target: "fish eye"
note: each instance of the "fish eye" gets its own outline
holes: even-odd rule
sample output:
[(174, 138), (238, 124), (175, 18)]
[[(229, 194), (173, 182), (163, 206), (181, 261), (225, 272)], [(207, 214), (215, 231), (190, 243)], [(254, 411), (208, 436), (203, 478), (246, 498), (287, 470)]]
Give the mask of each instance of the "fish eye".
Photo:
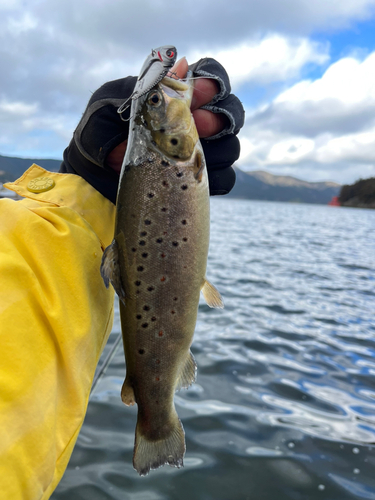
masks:
[(170, 58), (172, 58), (174, 55), (174, 51), (170, 49), (166, 52), (166, 55)]
[(160, 95), (159, 92), (155, 91), (151, 93), (148, 98), (148, 102), (151, 106), (156, 107), (160, 106), (162, 100)]

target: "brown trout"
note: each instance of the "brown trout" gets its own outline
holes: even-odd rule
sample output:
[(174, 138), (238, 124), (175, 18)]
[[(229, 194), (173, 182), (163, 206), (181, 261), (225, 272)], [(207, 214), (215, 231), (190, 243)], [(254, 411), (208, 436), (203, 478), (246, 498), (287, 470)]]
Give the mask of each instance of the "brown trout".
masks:
[(174, 391), (188, 387), (195, 381), (196, 363), (190, 350), (196, 323), (200, 291), (210, 307), (224, 307), (220, 295), (205, 278), (209, 241), (209, 191), (205, 160), (190, 107), (194, 82), (189, 78), (183, 81), (166, 77), (145, 95), (133, 101), (127, 150), (121, 172), (117, 203), (117, 211), (114, 240), (104, 252), (101, 271), (106, 287), (111, 282), (120, 298), (120, 312), (126, 363), (126, 377), (120, 396), (126, 405), (138, 404), (133, 465), (141, 476), (167, 463), (172, 466), (182, 467), (185, 450), (184, 431), (174, 406)]

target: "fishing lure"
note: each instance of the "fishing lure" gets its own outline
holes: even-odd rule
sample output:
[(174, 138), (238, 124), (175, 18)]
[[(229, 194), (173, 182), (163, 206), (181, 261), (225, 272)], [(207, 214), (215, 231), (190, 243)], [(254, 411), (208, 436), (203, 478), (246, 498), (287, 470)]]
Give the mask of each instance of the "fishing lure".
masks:
[(123, 121), (128, 121), (121, 116), (131, 105), (131, 100), (137, 99), (146, 93), (164, 78), (177, 59), (177, 49), (173, 46), (163, 46), (152, 50), (150, 55), (146, 59), (142, 67), (133, 92), (130, 97), (126, 99), (124, 103), (119, 107), (117, 111), (120, 115)]

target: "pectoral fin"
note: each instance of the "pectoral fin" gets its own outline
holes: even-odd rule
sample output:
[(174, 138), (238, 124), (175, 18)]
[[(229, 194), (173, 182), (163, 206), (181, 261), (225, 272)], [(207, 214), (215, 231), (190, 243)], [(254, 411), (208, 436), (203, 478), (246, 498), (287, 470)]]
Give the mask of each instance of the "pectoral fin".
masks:
[(208, 306), (214, 308), (224, 308), (224, 304), (221, 296), (217, 289), (206, 279), (205, 280), (202, 289), (201, 289), (205, 300)]
[(125, 303), (125, 294), (122, 286), (119, 266), (118, 259), (118, 249), (117, 244), (114, 239), (110, 246), (106, 248), (103, 254), (100, 270), (101, 275), (105, 285), (107, 289), (110, 282), (123, 303)]

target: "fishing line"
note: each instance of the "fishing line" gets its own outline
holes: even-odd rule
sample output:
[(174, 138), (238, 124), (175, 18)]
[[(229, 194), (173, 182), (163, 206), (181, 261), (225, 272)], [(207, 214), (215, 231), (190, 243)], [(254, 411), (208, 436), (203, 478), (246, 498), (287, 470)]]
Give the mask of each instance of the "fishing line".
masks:
[(120, 332), (117, 337), (110, 351), (104, 361), (99, 371), (96, 373), (92, 384), (91, 393), (92, 394), (101, 377), (103, 376), (109, 364), (113, 358), (115, 354), (121, 340), (122, 336), (121, 332)]

